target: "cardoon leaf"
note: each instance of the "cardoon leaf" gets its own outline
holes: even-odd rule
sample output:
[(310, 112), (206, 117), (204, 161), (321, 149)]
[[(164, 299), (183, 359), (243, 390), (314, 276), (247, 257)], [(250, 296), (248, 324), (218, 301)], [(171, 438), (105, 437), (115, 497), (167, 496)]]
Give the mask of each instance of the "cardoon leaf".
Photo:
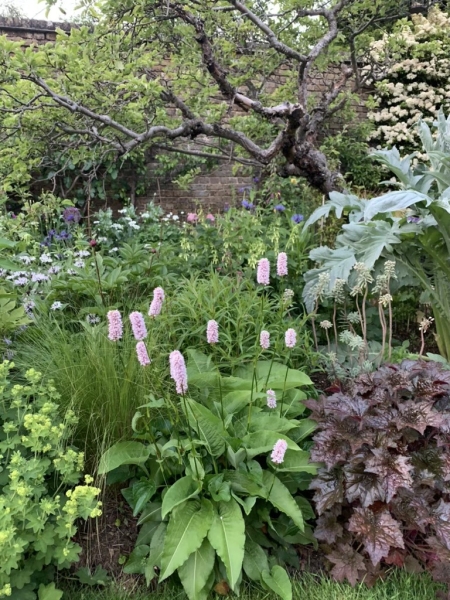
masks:
[(213, 521), (213, 511), (211, 503), (205, 499), (200, 500), (189, 500), (184, 503), (173, 510), (170, 518), (166, 533), (163, 552), (161, 559), (161, 570), (159, 581), (162, 581), (168, 577), (186, 561), (191, 554), (199, 549), (209, 530)]
[(330, 572), (337, 581), (343, 582), (346, 578), (353, 587), (358, 582), (361, 578), (366, 569), (365, 563), (363, 557), (348, 544), (340, 544), (337, 549), (326, 557), (335, 565)]
[(206, 537), (199, 549), (191, 554), (185, 563), (179, 567), (177, 571), (186, 594), (190, 600), (206, 600), (209, 594), (210, 590), (205, 588), (209, 577), (214, 567), (216, 553)]
[(230, 587), (234, 589), (240, 577), (244, 555), (245, 537), (245, 524), (240, 507), (233, 498), (228, 502), (220, 502), (216, 504), (217, 511), (214, 511), (213, 521), (209, 530), (208, 537), (209, 541), (225, 565)]
[(349, 531), (356, 533), (364, 544), (365, 549), (369, 555), (374, 566), (378, 565), (382, 558), (388, 556), (391, 546), (400, 548), (404, 548), (403, 536), (398, 522), (386, 511), (376, 513), (368, 508), (355, 508), (352, 516), (349, 521)]

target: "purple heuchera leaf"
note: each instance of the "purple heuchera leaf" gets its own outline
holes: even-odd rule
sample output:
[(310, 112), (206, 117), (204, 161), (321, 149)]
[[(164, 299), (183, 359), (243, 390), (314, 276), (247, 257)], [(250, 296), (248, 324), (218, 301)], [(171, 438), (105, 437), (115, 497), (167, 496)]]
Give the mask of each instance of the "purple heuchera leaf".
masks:
[(336, 542), (337, 538), (341, 537), (343, 533), (343, 527), (337, 520), (336, 514), (332, 511), (327, 511), (318, 518), (314, 535), (318, 540), (323, 541), (329, 544)]
[(330, 472), (325, 469), (320, 469), (317, 476), (311, 483), (309, 489), (316, 490), (314, 500), (318, 514), (321, 515), (326, 510), (343, 501), (343, 485), (342, 478), (337, 470), (334, 470)]
[(411, 489), (412, 481), (411, 473), (412, 469), (409, 458), (402, 456), (392, 454), (389, 450), (377, 449), (372, 449), (373, 456), (366, 461), (366, 471), (378, 475), (385, 497), (382, 499), (389, 503), (392, 499), (400, 487)]
[(388, 556), (391, 546), (401, 548), (405, 548), (404, 544), (403, 537), (399, 522), (394, 519), (387, 510), (377, 513), (368, 508), (355, 508), (354, 512), (349, 521), (349, 531), (356, 533), (363, 543), (366, 550), (374, 566), (378, 564), (382, 558)]
[(346, 579), (349, 581), (352, 586), (355, 586), (360, 577), (366, 570), (365, 562), (362, 556), (358, 553), (348, 544), (339, 544), (336, 550), (326, 557), (335, 565), (330, 572), (337, 581), (342, 582)]

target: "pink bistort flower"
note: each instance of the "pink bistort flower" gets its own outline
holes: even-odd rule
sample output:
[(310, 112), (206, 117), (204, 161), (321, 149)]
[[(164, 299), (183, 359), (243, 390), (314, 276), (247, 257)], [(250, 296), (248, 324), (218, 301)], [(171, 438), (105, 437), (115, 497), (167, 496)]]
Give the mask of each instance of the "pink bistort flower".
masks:
[(218, 343), (219, 339), (218, 323), (214, 320), (209, 320), (207, 326), (207, 341), (209, 344), (213, 344)]
[(279, 464), (283, 463), (285, 454), (288, 446), (286, 441), (280, 438), (275, 444), (272, 451), (271, 456), (272, 463)]
[(272, 409), (275, 409), (277, 405), (276, 394), (274, 390), (269, 389), (266, 393), (267, 393), (267, 406)]
[(136, 345), (136, 349), (137, 357), (139, 362), (142, 366), (146, 366), (150, 364), (151, 362), (144, 342), (143, 341), (139, 341)]
[(269, 285), (270, 281), (270, 263), (267, 258), (263, 258), (259, 260), (257, 270), (257, 283), (263, 285)]
[(188, 213), (186, 219), (188, 223), (196, 223), (198, 220), (198, 215), (195, 213)]
[(144, 340), (147, 336), (147, 331), (143, 315), (140, 312), (134, 311), (129, 316), (130, 321), (135, 339), (139, 341)]
[(175, 382), (176, 386), (176, 390), (178, 394), (183, 394), (187, 391), (188, 387), (187, 380), (187, 374), (186, 367), (183, 355), (178, 350), (174, 350), (176, 351), (171, 352), (169, 357), (170, 367), (170, 373), (171, 377)]
[(262, 330), (260, 334), (260, 344), (261, 348), (267, 350), (270, 346), (270, 334), (267, 330)]
[(215, 222), (215, 218), (213, 214), (209, 213), (210, 214), (207, 214), (205, 218), (211, 222)]
[(153, 292), (153, 298), (149, 308), (148, 315), (154, 317), (158, 316), (162, 309), (162, 305), (165, 298), (165, 293), (162, 287), (156, 287)]
[(118, 310), (111, 310), (107, 312), (108, 326), (108, 336), (109, 340), (113, 341), (117, 341), (121, 339), (123, 334), (123, 327), (121, 315)]
[(285, 344), (287, 348), (294, 348), (296, 344), (297, 338), (295, 330), (291, 328), (289, 328), (285, 333)]
[(288, 274), (288, 266), (287, 255), (285, 252), (281, 252), (278, 254), (277, 263), (277, 275), (280, 277), (287, 276)]

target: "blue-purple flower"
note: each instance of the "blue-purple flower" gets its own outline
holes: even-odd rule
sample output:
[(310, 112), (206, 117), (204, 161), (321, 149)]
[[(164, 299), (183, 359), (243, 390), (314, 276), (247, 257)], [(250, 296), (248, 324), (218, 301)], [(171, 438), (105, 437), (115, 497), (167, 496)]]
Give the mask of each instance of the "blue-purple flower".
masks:
[(412, 223), (418, 223), (420, 222), (420, 218), (416, 216), (408, 216), (407, 218), (407, 222)]
[(278, 204), (274, 206), (274, 210), (278, 212), (284, 212), (286, 209), (284, 205), (282, 204)]
[(250, 202), (246, 201), (248, 200), (243, 200), (241, 204), (243, 208), (247, 210), (251, 210), (254, 208), (254, 204)]
[(304, 221), (304, 216), (300, 214), (295, 214), (291, 217), (291, 221), (292, 221), (296, 224), (298, 224)]
[(63, 218), (66, 223), (70, 223), (71, 222), (75, 223), (79, 223), (81, 216), (79, 209), (75, 207), (67, 207), (63, 212)]

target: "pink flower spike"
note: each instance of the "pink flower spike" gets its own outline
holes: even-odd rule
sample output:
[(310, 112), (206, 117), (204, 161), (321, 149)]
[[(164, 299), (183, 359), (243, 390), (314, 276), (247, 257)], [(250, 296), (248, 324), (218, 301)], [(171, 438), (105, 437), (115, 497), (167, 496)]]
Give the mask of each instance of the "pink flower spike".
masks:
[(171, 377), (175, 382), (176, 386), (176, 390), (178, 394), (183, 394), (187, 391), (188, 387), (187, 380), (187, 374), (186, 367), (183, 355), (177, 350), (170, 353), (169, 359), (170, 365), (170, 373)]
[(147, 336), (147, 331), (143, 316), (140, 312), (134, 311), (129, 316), (133, 332), (135, 339), (139, 341), (145, 339)]
[(287, 254), (284, 252), (282, 252), (278, 254), (277, 263), (277, 275), (280, 277), (287, 276), (288, 274), (288, 265)]
[(156, 317), (161, 313), (162, 307), (163, 302), (165, 298), (165, 293), (162, 287), (158, 287), (154, 289), (153, 298), (149, 308), (148, 315), (152, 317)]
[(198, 219), (198, 217), (196, 213), (188, 213), (186, 219), (188, 223), (196, 223)]
[(271, 459), (273, 463), (278, 464), (283, 464), (285, 454), (288, 446), (286, 441), (280, 438), (275, 444), (273, 450), (271, 454)]
[(277, 407), (276, 392), (270, 389), (268, 390), (267, 391), (267, 406), (272, 409), (274, 409)]
[(209, 320), (207, 326), (207, 342), (210, 344), (215, 344), (219, 342), (219, 336), (218, 323), (214, 320)]
[(215, 222), (215, 218), (213, 214), (209, 213), (205, 218), (211, 222)]
[(263, 258), (258, 261), (257, 276), (257, 283), (261, 285), (269, 285), (270, 281), (270, 264), (268, 258)]
[(121, 315), (118, 310), (112, 310), (107, 312), (108, 324), (108, 339), (115, 342), (121, 339), (123, 334), (123, 327)]
[(270, 334), (267, 330), (262, 330), (260, 334), (260, 345), (262, 349), (267, 350), (270, 346)]
[(295, 330), (291, 328), (289, 328), (285, 333), (285, 344), (287, 348), (294, 348), (296, 344), (297, 340), (297, 338)]
[(143, 341), (139, 341), (136, 345), (136, 351), (138, 360), (141, 365), (145, 367), (151, 363), (145, 344)]

